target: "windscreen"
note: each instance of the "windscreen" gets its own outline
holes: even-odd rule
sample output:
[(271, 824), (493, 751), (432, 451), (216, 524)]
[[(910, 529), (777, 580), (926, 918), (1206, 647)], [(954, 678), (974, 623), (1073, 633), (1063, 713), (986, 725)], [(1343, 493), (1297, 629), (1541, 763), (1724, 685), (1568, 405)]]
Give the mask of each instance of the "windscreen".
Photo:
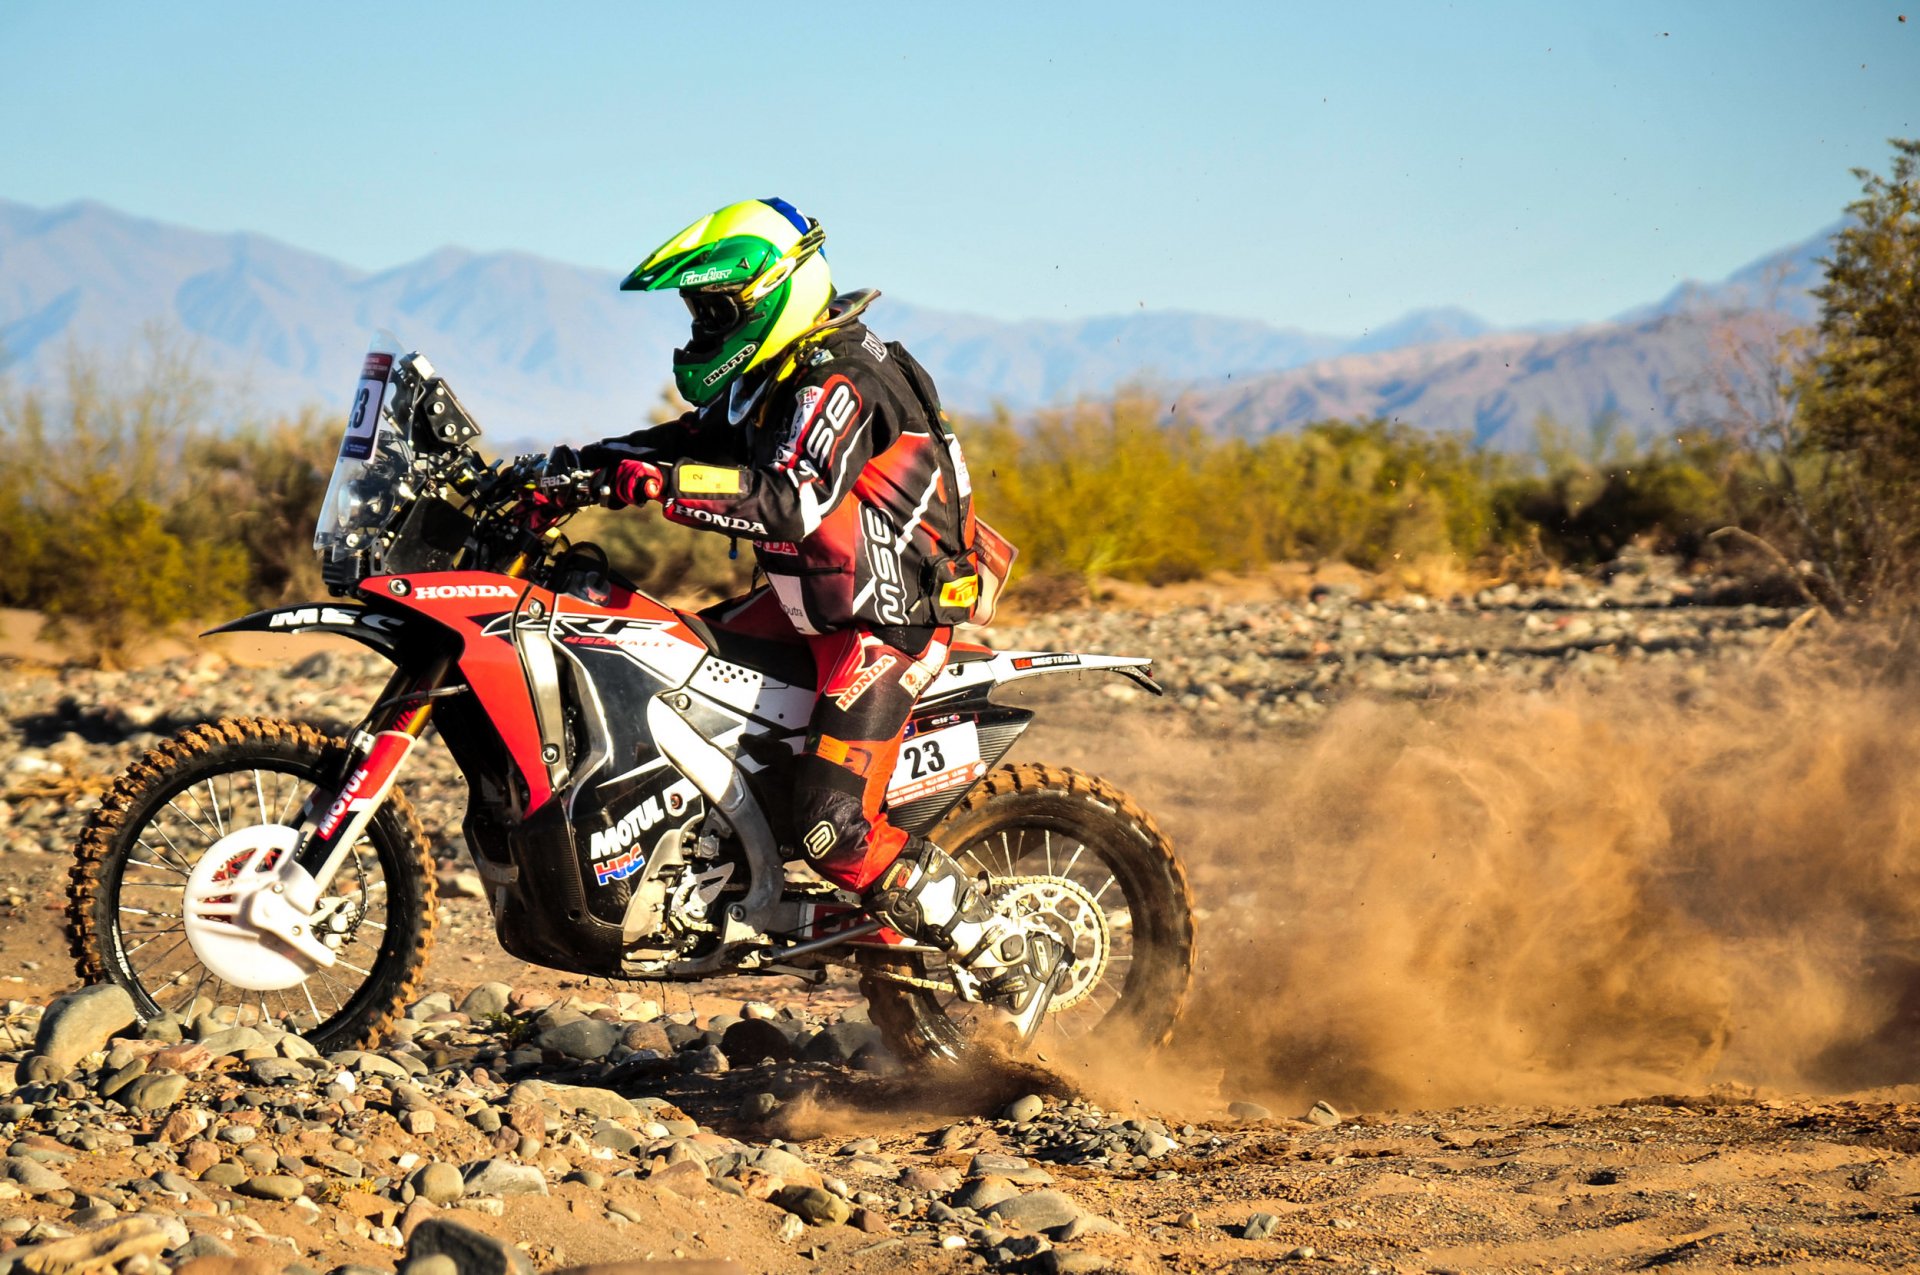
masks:
[(338, 456), (316, 524), (315, 547), (325, 558), (350, 553), (363, 546), (383, 525), (394, 504), (393, 486), (411, 462), (411, 449), (385, 412), (394, 367), (402, 351), (397, 337), (383, 330), (375, 335), (363, 362)]

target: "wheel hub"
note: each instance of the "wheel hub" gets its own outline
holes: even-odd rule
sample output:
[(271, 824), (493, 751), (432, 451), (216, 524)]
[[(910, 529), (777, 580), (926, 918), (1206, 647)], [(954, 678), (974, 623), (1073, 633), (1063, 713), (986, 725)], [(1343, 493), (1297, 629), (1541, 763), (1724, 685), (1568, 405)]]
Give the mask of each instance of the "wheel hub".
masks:
[[(252, 991), (287, 990), (305, 981), (320, 964), (256, 922), (270, 911), (260, 905), (284, 886), (278, 866), (297, 844), (298, 830), (284, 825), (257, 825), (232, 832), (215, 843), (200, 858), (189, 877), (183, 904), (183, 924), (194, 955), (213, 975), (234, 987)], [(290, 905), (275, 899), (283, 913)]]
[(1081, 1002), (1099, 985), (1111, 953), (1111, 936), (1106, 916), (1089, 889), (1063, 876), (1013, 878), (995, 892), (996, 905), (1025, 922), (1040, 924), (1073, 954), (1073, 961), (1054, 995), (1049, 1012), (1061, 1012)]

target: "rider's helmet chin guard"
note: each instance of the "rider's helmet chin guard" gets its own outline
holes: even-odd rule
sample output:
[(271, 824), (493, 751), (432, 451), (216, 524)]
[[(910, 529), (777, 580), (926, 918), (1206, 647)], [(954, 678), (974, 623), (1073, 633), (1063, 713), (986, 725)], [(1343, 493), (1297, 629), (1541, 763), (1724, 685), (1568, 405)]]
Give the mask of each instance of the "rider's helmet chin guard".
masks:
[(775, 358), (818, 321), (833, 295), (830, 274), (823, 254), (824, 230), (782, 200), (776, 198), (732, 204), (694, 222), (653, 253), (623, 281), (622, 291), (679, 291), (693, 318), (689, 343), (673, 353), (675, 384), (684, 399), (696, 405), (710, 404), (742, 376)]

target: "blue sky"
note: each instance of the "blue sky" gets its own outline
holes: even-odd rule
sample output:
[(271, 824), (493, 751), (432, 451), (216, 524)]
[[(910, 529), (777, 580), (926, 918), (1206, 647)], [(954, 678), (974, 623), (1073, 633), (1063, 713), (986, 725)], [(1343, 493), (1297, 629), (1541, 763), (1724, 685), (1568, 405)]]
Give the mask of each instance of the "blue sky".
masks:
[(1713, 278), (1829, 224), (1858, 189), (1851, 166), (1886, 167), (1887, 137), (1920, 135), (1920, 3), (1131, 4), (799, 5), (46, 3), (0, 0), (0, 196), (43, 206), (89, 197), (140, 215), (212, 230), (250, 229), (372, 269), (447, 245), (509, 249), (622, 271), (694, 216), (733, 199), (779, 193), (826, 223), (836, 278), (928, 305), (1018, 319), (1179, 307), (1344, 334), (1421, 306), (1459, 304), (1502, 324), (1595, 319), (1656, 297), (1685, 277)]

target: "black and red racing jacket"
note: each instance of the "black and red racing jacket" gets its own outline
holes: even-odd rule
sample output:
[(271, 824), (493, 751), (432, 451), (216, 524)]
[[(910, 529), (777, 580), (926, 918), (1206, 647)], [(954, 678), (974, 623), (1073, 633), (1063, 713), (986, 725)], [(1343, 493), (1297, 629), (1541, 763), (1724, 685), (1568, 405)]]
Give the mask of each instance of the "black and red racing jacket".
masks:
[[(791, 623), (803, 634), (857, 627), (896, 628), (933, 625), (929, 563), (974, 541), (969, 479), (958, 442), (947, 430), (934, 428), (902, 365), (903, 351), (882, 341), (856, 320), (806, 339), (783, 379), (768, 372), (736, 382), (728, 396), (671, 422), (583, 448), (588, 463), (600, 465), (624, 458), (646, 459), (669, 472), (662, 508), (672, 522), (753, 540), (759, 562)], [(956, 491), (948, 491), (936, 448), (947, 447)]]

